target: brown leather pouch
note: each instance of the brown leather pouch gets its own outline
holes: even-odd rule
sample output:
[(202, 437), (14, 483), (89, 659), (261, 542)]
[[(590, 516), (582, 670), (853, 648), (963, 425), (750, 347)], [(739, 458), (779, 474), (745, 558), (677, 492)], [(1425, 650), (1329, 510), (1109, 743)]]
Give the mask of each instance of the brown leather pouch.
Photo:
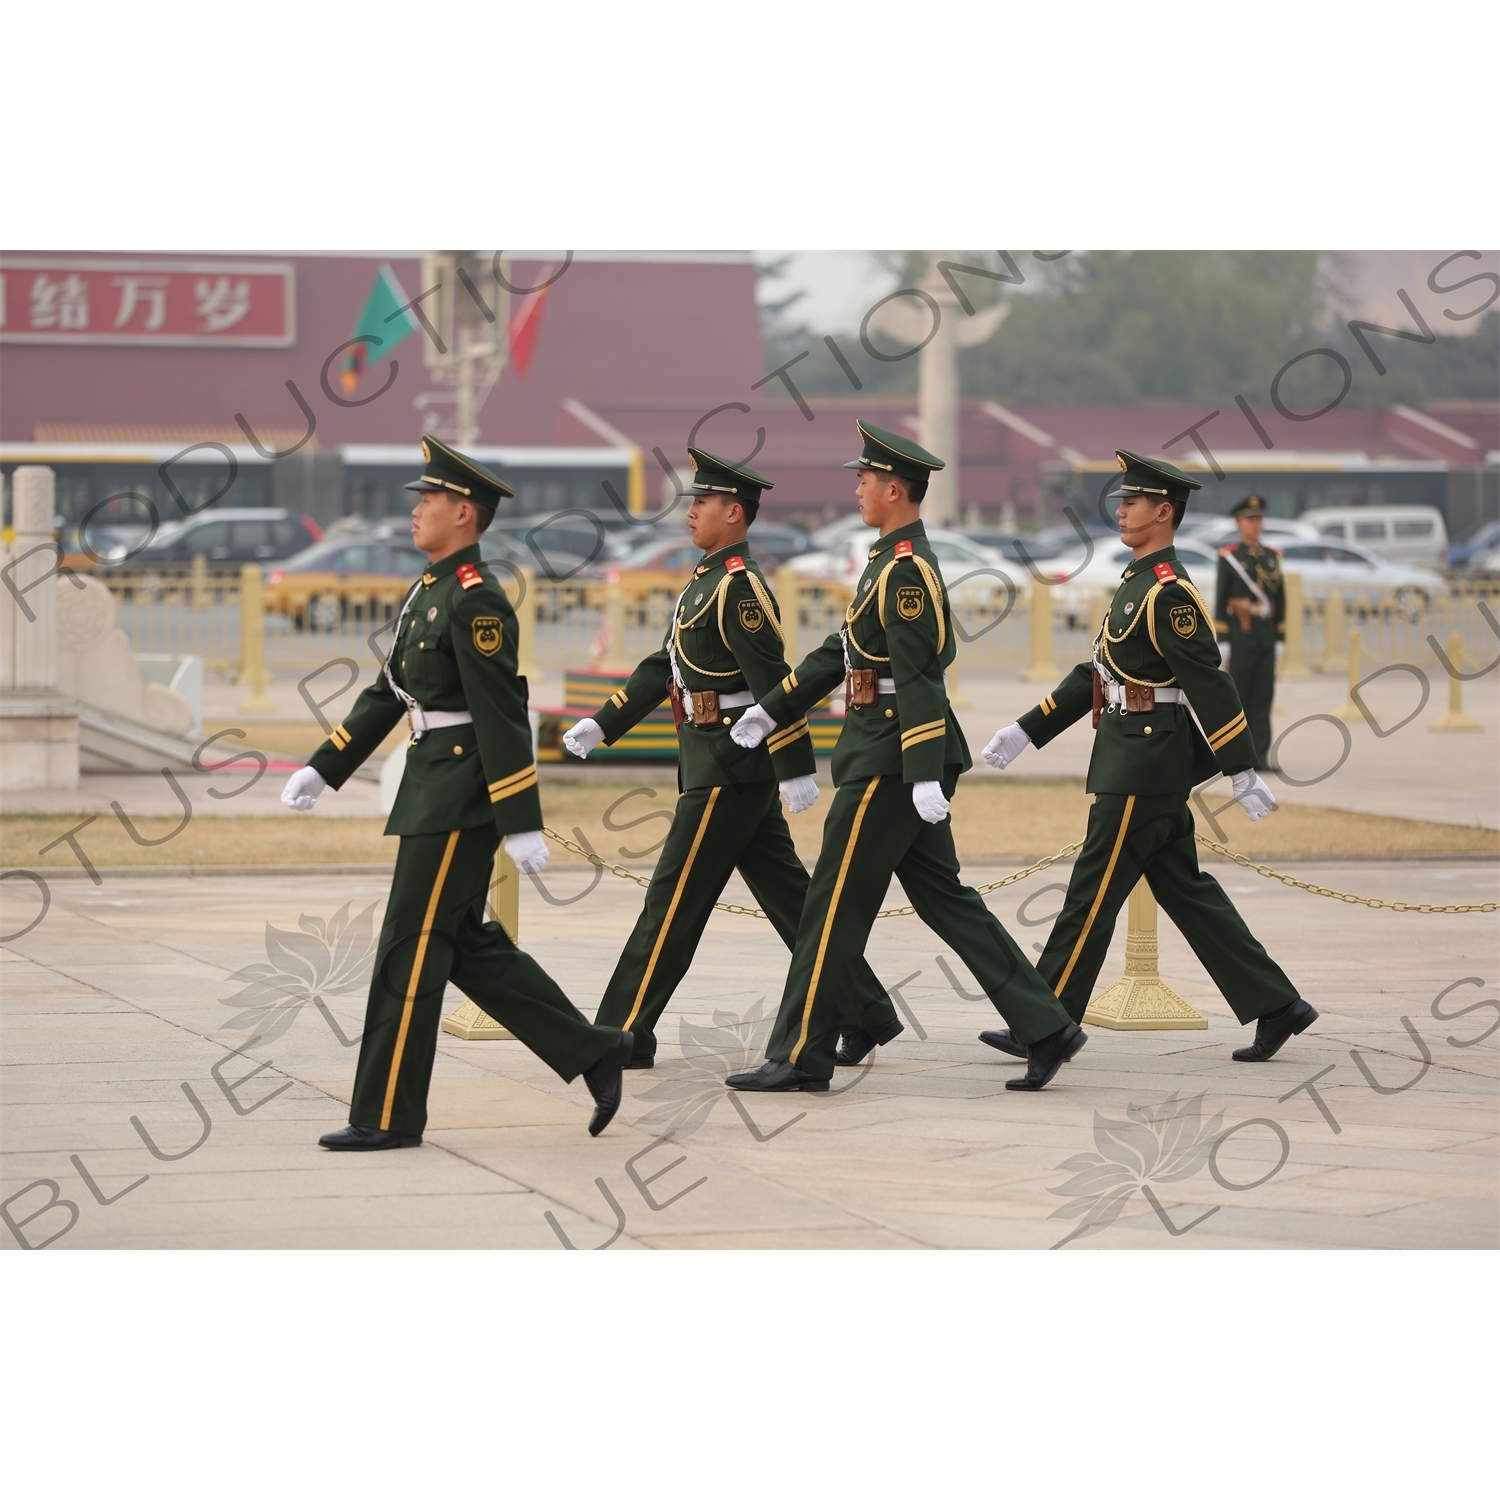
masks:
[(1096, 669), (1092, 674), (1092, 727), (1097, 730), (1102, 714), (1105, 701), (1103, 682), (1099, 673)]
[(1252, 616), (1251, 602), (1248, 598), (1236, 597), (1228, 600), (1228, 606), (1237, 619), (1242, 632), (1248, 632), (1251, 627), (1250, 623)]
[(846, 706), (859, 708), (873, 706), (877, 703), (879, 694), (878, 687), (878, 672), (874, 669), (851, 669), (846, 678)]
[(1152, 713), (1155, 708), (1155, 691), (1153, 687), (1126, 681), (1124, 685), (1124, 712), (1128, 714)]
[(701, 729), (707, 729), (717, 726), (719, 719), (719, 696), (717, 691), (692, 691), (692, 705), (695, 726)]
[(680, 731), (686, 720), (686, 713), (683, 700), (682, 691), (673, 680), (668, 686), (668, 698), (672, 713), (675, 727)]

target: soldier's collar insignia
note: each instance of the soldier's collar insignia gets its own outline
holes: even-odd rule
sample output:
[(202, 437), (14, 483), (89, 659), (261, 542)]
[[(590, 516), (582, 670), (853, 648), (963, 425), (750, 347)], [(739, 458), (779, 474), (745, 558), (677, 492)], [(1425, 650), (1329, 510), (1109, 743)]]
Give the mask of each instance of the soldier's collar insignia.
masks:
[(429, 572), (422, 575), (422, 582), (425, 587), (431, 587), (437, 581), (436, 576)]
[(478, 568), (473, 563), (463, 563), (457, 569), (455, 575), (463, 589), (467, 590), (482, 585), (483, 579)]
[(699, 578), (709, 570), (704, 566), (699, 566), (695, 569), (694, 576)]
[(896, 558), (908, 557), (913, 555), (913, 545), (910, 539), (897, 542), (892, 552)]
[(1176, 581), (1176, 575), (1170, 563), (1162, 562), (1155, 565), (1154, 572), (1158, 580), (1164, 583)]
[(737, 573), (742, 573), (746, 571), (746, 565), (742, 557), (738, 556), (728, 558), (724, 565), (727, 572), (732, 574)]

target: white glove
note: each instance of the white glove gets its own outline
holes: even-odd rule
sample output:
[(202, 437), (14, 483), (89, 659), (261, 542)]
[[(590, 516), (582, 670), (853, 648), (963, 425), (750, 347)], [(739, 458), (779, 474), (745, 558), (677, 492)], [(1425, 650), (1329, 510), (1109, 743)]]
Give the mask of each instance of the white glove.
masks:
[(282, 792), (280, 801), (287, 807), (299, 811), (311, 810), (320, 794), (326, 789), (327, 784), (323, 777), (312, 767), (306, 766), (292, 774)]
[(1283, 656), (1285, 642), (1279, 638), (1275, 644), (1274, 657), (1274, 663), (1278, 666)]
[(593, 718), (586, 718), (579, 721), (563, 734), (563, 743), (569, 752), (581, 759), (586, 759), (590, 751), (598, 747), (605, 739), (604, 731)]
[(781, 781), (779, 787), (781, 794), (786, 800), (789, 813), (794, 815), (806, 811), (819, 797), (819, 791), (814, 779), (810, 774)]
[(757, 704), (750, 707), (731, 728), (730, 738), (743, 749), (753, 749), (760, 745), (767, 735), (775, 726), (775, 721)]
[(1028, 734), (1017, 724), (1013, 723), (999, 731), (982, 751), (982, 759), (996, 769), (1003, 769), (1015, 759), (1026, 748), (1032, 744)]
[(929, 824), (938, 824), (948, 815), (950, 804), (943, 794), (940, 783), (935, 781), (926, 781), (913, 784), (912, 793), (913, 804), (920, 817)]
[(506, 835), (503, 840), (504, 852), (515, 864), (521, 873), (534, 874), (543, 869), (550, 859), (550, 852), (543, 834), (539, 831)]
[(1227, 640), (1223, 640), (1218, 643), (1218, 650), (1220, 657), (1222, 667), (1227, 668), (1230, 660), (1230, 647)]
[(1277, 805), (1269, 788), (1255, 771), (1247, 770), (1235, 774), (1232, 778), (1232, 793), (1234, 798), (1244, 809), (1251, 822), (1257, 821), (1276, 809)]

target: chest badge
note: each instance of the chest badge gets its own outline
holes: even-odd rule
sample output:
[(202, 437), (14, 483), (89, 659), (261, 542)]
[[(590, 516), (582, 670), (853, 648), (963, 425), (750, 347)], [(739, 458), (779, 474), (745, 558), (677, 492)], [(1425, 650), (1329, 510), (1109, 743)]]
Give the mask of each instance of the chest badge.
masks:
[(474, 646), (481, 654), (487, 657), (492, 656), (500, 650), (503, 640), (503, 625), (498, 617), (478, 617), (473, 621), (472, 628)]
[(863, 581), (862, 591), (868, 592), (872, 586), (872, 580), (867, 578)]
[(704, 595), (700, 593), (695, 596), (694, 603), (695, 606), (702, 603)]
[(1169, 613), (1170, 622), (1175, 633), (1180, 637), (1186, 639), (1190, 638), (1196, 633), (1198, 626), (1198, 616), (1193, 607), (1186, 605), (1172, 607)]
[(739, 619), (742, 626), (747, 632), (753, 633), (761, 629), (765, 621), (765, 616), (762, 608), (757, 600), (741, 600), (738, 606)]
[(1127, 601), (1123, 607), (1124, 613), (1128, 615), (1132, 613), (1135, 607), (1135, 601)]
[(429, 608), (426, 614), (426, 618), (430, 622), (435, 620), (437, 615), (437, 608), (434, 606)]
[(903, 620), (914, 621), (922, 616), (926, 600), (924, 589), (915, 586), (897, 588), (897, 613)]

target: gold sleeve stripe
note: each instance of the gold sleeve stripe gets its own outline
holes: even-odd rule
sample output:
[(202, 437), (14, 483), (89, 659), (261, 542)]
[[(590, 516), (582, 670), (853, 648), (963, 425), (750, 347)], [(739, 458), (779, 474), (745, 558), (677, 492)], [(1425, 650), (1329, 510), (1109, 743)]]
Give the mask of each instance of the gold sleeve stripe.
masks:
[(789, 693), (797, 687), (798, 681), (795, 670), (786, 676), (782, 681), (780, 685), (781, 689), (784, 693)]
[(1239, 715), (1209, 737), (1210, 748), (1216, 752), (1248, 727), (1245, 715), (1242, 711)]
[(489, 784), (488, 789), (492, 792), (503, 789), (527, 777), (534, 777), (536, 773), (536, 768), (534, 763), (514, 773)]
[(617, 709), (621, 709), (625, 707), (628, 702), (628, 698), (623, 689), (617, 691), (611, 695), (609, 702), (611, 706)]
[(332, 731), (329, 737), (335, 748), (341, 751), (346, 748), (351, 741), (351, 737), (342, 724)]
[(1056, 709), (1056, 702), (1054, 696), (1050, 694), (1043, 699), (1039, 705), (1044, 716), (1048, 715)]
[(492, 790), (490, 796), (492, 804), (497, 803), (519, 793), (533, 788), (537, 783), (534, 767), (526, 780), (516, 782), (500, 790)]
[(903, 752), (914, 748), (919, 745), (932, 740), (941, 739), (946, 736), (946, 725), (944, 724), (928, 731), (910, 736), (903, 736), (902, 743)]
[(915, 726), (902, 732), (903, 743), (915, 736), (924, 735), (926, 731), (937, 729), (946, 729), (946, 719), (940, 719)]
[(767, 741), (767, 748), (774, 753), (780, 751), (804, 736), (810, 734), (810, 728), (806, 720), (802, 719), (770, 736)]

